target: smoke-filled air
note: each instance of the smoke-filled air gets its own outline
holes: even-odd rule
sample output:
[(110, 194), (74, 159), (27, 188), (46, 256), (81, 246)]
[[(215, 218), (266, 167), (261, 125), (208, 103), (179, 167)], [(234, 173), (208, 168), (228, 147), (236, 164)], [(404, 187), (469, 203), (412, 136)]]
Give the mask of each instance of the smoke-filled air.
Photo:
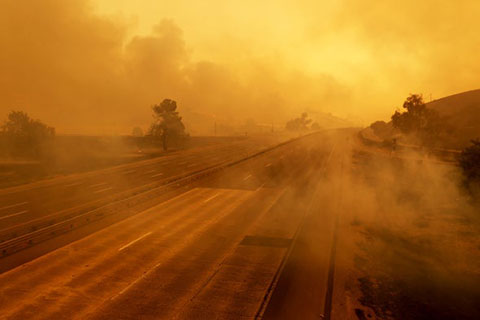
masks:
[(480, 0), (371, 1), (367, 0), (234, 1), (228, 0), (0, 0), (0, 319), (87, 319), (418, 320), (480, 320)]
[(388, 118), (391, 108), (401, 107), (399, 102), (410, 93), (417, 92), (436, 98), (471, 89), (480, 83), (479, 43), (475, 40), (479, 25), (480, 4), (476, 1), (461, 0), (454, 3), (433, 1), (387, 1), (366, 3), (362, 1), (287, 1), (277, 2), (240, 1), (137, 1), (89, 0), (27, 2), (3, 0), (0, 12), (1, 70), (0, 78), (1, 116), (13, 109), (22, 109), (57, 126), (58, 132), (97, 134), (129, 134), (132, 126), (147, 126), (151, 116), (144, 109), (165, 97), (174, 98), (184, 106), (192, 132), (211, 133), (211, 119), (215, 118), (229, 126), (241, 124), (250, 117), (260, 122), (279, 124), (300, 112), (329, 113), (357, 125), (365, 125), (378, 118)]

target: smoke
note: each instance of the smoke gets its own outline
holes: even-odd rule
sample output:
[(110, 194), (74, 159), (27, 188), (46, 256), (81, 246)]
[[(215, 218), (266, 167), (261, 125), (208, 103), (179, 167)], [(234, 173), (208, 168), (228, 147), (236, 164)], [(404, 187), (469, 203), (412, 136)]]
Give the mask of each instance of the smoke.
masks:
[(349, 278), (344, 285), (349, 294), (340, 294), (338, 299), (344, 301), (344, 296), (354, 295), (358, 297), (357, 306), (367, 314), (369, 309), (374, 311), (378, 318), (410, 319), (455, 317), (459, 314), (466, 319), (478, 317), (477, 301), (480, 294), (478, 287), (478, 208), (472, 205), (461, 186), (461, 173), (456, 166), (439, 158), (408, 150), (382, 154), (377, 150), (361, 147), (353, 151), (352, 163), (347, 162), (343, 180), (343, 204), (340, 212), (342, 245), (338, 248), (339, 256), (337, 266), (338, 273), (349, 272)]
[[(480, 4), (474, 0), (465, 0), (453, 2), (428, 0), (421, 3), (411, 0), (399, 2), (391, 0), (366, 4), (358, 0), (346, 0), (334, 2), (308, 1), (265, 2), (251, 1), (228, 3), (213, 0), (206, 3), (194, 3), (184, 0), (173, 3), (146, 1), (141, 3), (100, 0), (46, 1), (31, 3), (9, 0), (3, 0), (0, 15), (0, 39), (2, 46), (0, 53), (0, 102), (2, 119), (10, 109), (22, 109), (56, 127), (60, 133), (129, 133), (133, 126), (147, 126), (151, 119), (149, 107), (165, 98), (177, 99), (191, 133), (209, 133), (215, 120), (226, 126), (235, 126), (251, 117), (259, 123), (273, 123), (280, 125), (308, 109), (322, 117), (322, 111), (357, 120), (363, 124), (382, 118), (388, 118), (410, 92), (417, 92), (437, 98), (450, 94), (476, 88), (479, 82), (480, 64), (476, 54), (480, 49), (476, 34)], [(123, 15), (110, 15), (120, 9)]]
[(283, 124), (285, 120), (308, 108), (320, 111), (327, 105), (339, 106), (349, 99), (349, 90), (341, 85), (331, 76), (319, 75), (312, 76), (265, 59), (252, 59), (240, 70), (213, 61), (193, 59), (191, 50), (185, 41), (182, 29), (172, 20), (164, 19), (155, 25), (150, 34), (128, 37), (129, 25), (124, 21), (96, 15), (89, 2), (84, 0), (63, 1), (49, 0), (34, 3), (4, 0), (0, 14), (0, 40), (2, 47), (0, 54), (0, 102), (2, 109), (0, 116), (4, 117), (8, 111), (15, 109), (23, 110), (53, 126), (61, 133), (117, 134), (130, 132), (133, 126), (147, 126), (151, 120), (150, 106), (166, 98), (176, 99), (191, 133), (210, 133), (214, 120), (233, 126), (242, 123), (248, 118), (255, 118), (258, 122)]
[(112, 124), (117, 115), (108, 113), (122, 100), (122, 43), (126, 27), (92, 15), (85, 1), (77, 0), (67, 2), (56, 0), (27, 2), (9, 1), (2, 1), (2, 9), (0, 13), (0, 39), (2, 50), (0, 50), (0, 89), (2, 116), (11, 109), (20, 109), (26, 111), (63, 131), (76, 132), (77, 130), (90, 131), (99, 125), (98, 118), (103, 118), (107, 126)]
[(371, 3), (367, 4), (363, 1), (355, 0), (344, 0), (333, 22), (337, 29), (355, 39), (355, 46), (361, 48), (366, 58), (362, 66), (365, 72), (375, 75), (370, 82), (358, 87), (359, 91), (377, 91), (382, 99), (388, 102), (388, 97), (397, 99), (396, 107), (410, 92), (421, 92), (428, 96), (433, 93), (433, 99), (456, 93), (478, 88), (480, 65), (476, 52), (480, 49), (480, 44), (476, 36), (479, 26), (477, 17), (480, 13), (480, 3), (474, 0), (450, 1), (427, 0), (421, 2), (410, 0), (400, 2), (392, 0)]
[[(331, 160), (326, 162), (326, 173), (318, 182), (319, 186), (318, 199), (321, 208), (314, 211), (317, 217), (316, 235), (325, 234), (328, 227), (333, 225), (330, 217), (337, 216), (339, 220), (335, 265), (334, 313), (337, 318), (351, 319), (360, 310), (366, 315), (358, 319), (376, 318), (387, 319), (421, 319), (459, 317), (467, 319), (477, 319), (479, 311), (477, 302), (480, 295), (478, 265), (479, 244), (478, 233), (479, 228), (478, 209), (467, 197), (461, 185), (461, 173), (457, 167), (439, 158), (413, 151), (399, 150), (393, 152), (349, 142), (348, 132), (337, 131), (337, 136), (323, 137), (322, 141), (334, 145)], [(310, 237), (309, 263), (314, 263), (314, 256), (326, 251), (324, 247), (326, 240), (314, 242)], [(303, 299), (304, 307), (299, 309), (309, 312), (308, 299)], [(315, 169), (308, 175), (315, 178)], [(316, 267), (315, 271), (318, 276), (320, 267)]]

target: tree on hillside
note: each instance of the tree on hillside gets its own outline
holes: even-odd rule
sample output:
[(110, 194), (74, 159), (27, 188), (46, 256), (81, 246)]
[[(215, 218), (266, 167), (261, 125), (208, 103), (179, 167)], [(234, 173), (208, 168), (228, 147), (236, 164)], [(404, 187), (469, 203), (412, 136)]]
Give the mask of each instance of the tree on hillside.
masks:
[(418, 94), (412, 94), (403, 102), (403, 107), (406, 111), (402, 112), (396, 111), (394, 115), (391, 117), (393, 126), (401, 131), (403, 134), (415, 136), (420, 139), (424, 143), (432, 144), (441, 132), (442, 128), (440, 118), (437, 112), (434, 110), (427, 108), (422, 96)]
[(465, 184), (472, 194), (476, 196), (480, 196), (480, 140), (473, 140), (472, 145), (464, 149), (461, 154), (459, 160), (459, 164), (462, 170), (465, 180)]
[(177, 106), (176, 101), (169, 99), (165, 99), (159, 104), (155, 105), (152, 107), (154, 114), (154, 122), (151, 126), (149, 134), (153, 137), (161, 140), (163, 149), (167, 150), (169, 145), (173, 144), (178, 145), (182, 144), (187, 137), (184, 124), (182, 123), (182, 119), (177, 111)]
[(8, 115), (7, 119), (1, 127), (0, 134), (5, 145), (5, 149), (10, 155), (34, 158), (39, 158), (44, 150), (45, 145), (53, 139), (55, 135), (55, 129), (46, 125), (38, 120), (34, 120), (29, 117), (27, 113), (20, 111), (11, 111)]
[(308, 115), (306, 112), (302, 113), (301, 117), (290, 120), (286, 123), (286, 129), (290, 131), (307, 131), (309, 128), (309, 124), (313, 121), (310, 119), (308, 119)]

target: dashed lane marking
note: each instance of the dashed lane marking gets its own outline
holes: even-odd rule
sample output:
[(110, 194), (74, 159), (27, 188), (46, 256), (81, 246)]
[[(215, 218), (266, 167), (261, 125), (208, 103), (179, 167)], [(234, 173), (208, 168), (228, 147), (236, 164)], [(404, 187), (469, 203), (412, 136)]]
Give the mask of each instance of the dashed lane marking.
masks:
[(28, 212), (28, 210), (23, 210), (25, 211), (22, 211), (12, 214), (5, 216), (0, 217), (0, 220), (6, 219), (12, 217), (20, 215)]
[(151, 176), (153, 178), (158, 177), (163, 175), (163, 173), (159, 173)]
[(244, 181), (248, 180), (251, 176), (251, 174), (250, 174), (243, 179)]
[(2, 207), (0, 209), (1, 210), (12, 208), (20, 206), (27, 204), (29, 203), (27, 202), (23, 202), (15, 204)]
[(101, 182), (103, 183), (99, 183), (91, 185), (90, 187), (93, 188), (100, 186), (106, 185), (109, 183), (105, 182)]
[(216, 194), (209, 198), (204, 201), (204, 203), (206, 203), (212, 200), (218, 196), (219, 194), (220, 193), (216, 193)]
[(260, 189), (264, 187), (265, 183), (263, 183), (254, 191), (256, 192), (260, 190)]
[(95, 193), (99, 193), (107, 191), (113, 189), (113, 187), (109, 187), (107, 188), (101, 189), (94, 192)]
[(64, 187), (70, 187), (80, 185), (84, 182), (75, 182), (73, 183), (69, 183), (71, 184), (64, 185)]
[(127, 248), (137, 242), (150, 235), (151, 234), (153, 233), (151, 232), (149, 232), (132, 241), (118, 249), (118, 251), (121, 251)]

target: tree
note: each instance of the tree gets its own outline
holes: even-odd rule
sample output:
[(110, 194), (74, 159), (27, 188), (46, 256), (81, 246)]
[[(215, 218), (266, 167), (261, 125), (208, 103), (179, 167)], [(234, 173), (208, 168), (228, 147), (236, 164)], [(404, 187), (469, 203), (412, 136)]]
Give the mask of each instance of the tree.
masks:
[(396, 111), (394, 115), (391, 118), (393, 127), (399, 129), (403, 134), (416, 136), (418, 138), (424, 143), (434, 143), (439, 135), (442, 128), (441, 124), (441, 120), (438, 114), (435, 110), (427, 108), (422, 96), (418, 94), (411, 94), (403, 104), (403, 108), (407, 110), (403, 112)]
[(472, 194), (476, 195), (480, 195), (480, 140), (472, 140), (472, 145), (464, 149), (461, 154), (459, 160), (459, 164), (464, 176), (465, 180), (465, 184)]
[(290, 120), (286, 123), (286, 129), (290, 131), (306, 131), (309, 129), (308, 125), (313, 121), (310, 119), (308, 119), (308, 115), (306, 112), (302, 113), (301, 117)]
[(149, 133), (152, 137), (161, 139), (164, 151), (168, 149), (168, 145), (172, 143), (178, 145), (183, 143), (187, 137), (184, 124), (182, 123), (182, 119), (177, 111), (177, 105), (175, 101), (170, 99), (164, 99), (161, 103), (153, 106), (152, 109), (154, 113), (154, 122), (151, 126)]
[(13, 111), (8, 114), (7, 120), (1, 127), (1, 135), (5, 142), (7, 151), (14, 156), (21, 156), (37, 158), (41, 156), (45, 146), (49, 142), (55, 137), (55, 129), (46, 125), (38, 120), (34, 120), (29, 117), (27, 113), (20, 111)]

